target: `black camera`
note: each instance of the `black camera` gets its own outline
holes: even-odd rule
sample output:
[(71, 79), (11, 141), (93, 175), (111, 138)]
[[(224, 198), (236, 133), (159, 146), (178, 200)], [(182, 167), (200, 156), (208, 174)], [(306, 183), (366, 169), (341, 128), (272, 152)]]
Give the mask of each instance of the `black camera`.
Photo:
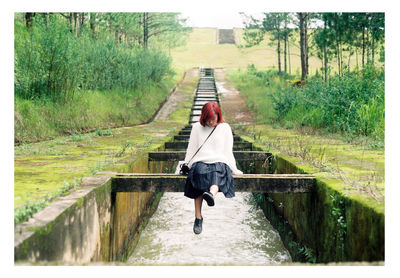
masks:
[(183, 163), (180, 167), (180, 174), (182, 175), (186, 175), (186, 177), (189, 173), (189, 169), (190, 170), (187, 163)]

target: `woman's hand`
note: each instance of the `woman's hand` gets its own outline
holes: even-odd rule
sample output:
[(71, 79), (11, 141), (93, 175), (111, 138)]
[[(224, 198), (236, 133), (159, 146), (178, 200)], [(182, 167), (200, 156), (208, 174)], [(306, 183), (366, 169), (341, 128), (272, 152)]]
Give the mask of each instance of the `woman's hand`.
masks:
[(243, 172), (239, 170), (236, 171), (232, 174), (237, 175), (243, 175)]

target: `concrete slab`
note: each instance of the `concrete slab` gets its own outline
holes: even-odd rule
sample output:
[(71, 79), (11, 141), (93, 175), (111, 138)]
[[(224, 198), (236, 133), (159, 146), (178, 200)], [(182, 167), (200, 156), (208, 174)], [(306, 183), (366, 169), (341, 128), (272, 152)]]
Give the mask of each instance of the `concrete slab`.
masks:
[[(253, 192), (276, 193), (310, 193), (314, 188), (316, 183), (314, 175), (286, 174), (245, 174), (243, 175), (233, 175), (236, 192)], [(111, 188), (112, 192), (183, 192), (187, 176), (171, 174), (149, 174), (127, 173), (125, 174), (116, 174), (112, 179)]]

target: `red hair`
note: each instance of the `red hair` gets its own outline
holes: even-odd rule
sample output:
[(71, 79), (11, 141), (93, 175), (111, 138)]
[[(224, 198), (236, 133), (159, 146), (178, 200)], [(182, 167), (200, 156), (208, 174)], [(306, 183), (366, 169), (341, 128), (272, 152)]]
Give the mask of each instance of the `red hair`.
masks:
[(201, 125), (204, 126), (206, 126), (207, 122), (215, 115), (217, 115), (217, 125), (223, 122), (224, 121), (221, 112), (221, 110), (217, 102), (207, 102), (202, 108), (201, 112), (200, 121), (199, 119)]

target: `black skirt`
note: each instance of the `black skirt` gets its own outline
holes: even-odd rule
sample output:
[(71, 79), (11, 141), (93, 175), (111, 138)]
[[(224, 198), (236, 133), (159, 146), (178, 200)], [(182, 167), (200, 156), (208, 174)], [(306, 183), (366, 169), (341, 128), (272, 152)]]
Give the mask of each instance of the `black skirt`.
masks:
[(195, 199), (203, 194), (204, 192), (209, 191), (210, 185), (217, 185), (219, 188), (219, 192), (223, 192), (226, 198), (231, 198), (235, 196), (234, 184), (233, 181), (232, 172), (228, 165), (224, 163), (220, 162), (209, 164), (201, 162), (197, 162), (192, 165), (187, 178), (184, 192), (184, 196)]

